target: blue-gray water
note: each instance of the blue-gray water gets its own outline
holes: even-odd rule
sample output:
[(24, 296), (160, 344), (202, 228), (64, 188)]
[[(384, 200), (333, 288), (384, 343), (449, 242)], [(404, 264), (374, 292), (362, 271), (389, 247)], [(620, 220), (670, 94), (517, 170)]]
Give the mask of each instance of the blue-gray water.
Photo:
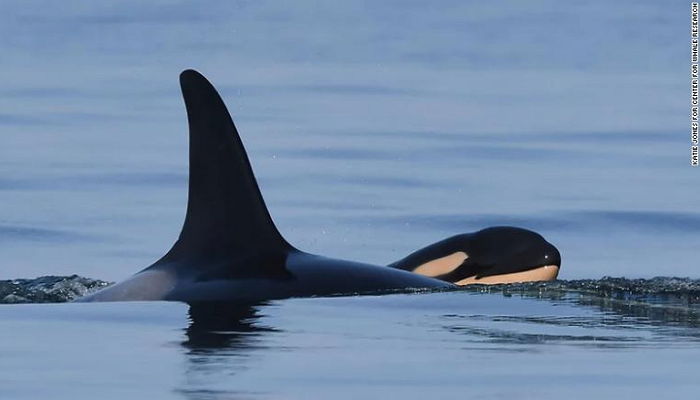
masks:
[[(700, 242), (697, 170), (689, 167), (689, 3), (679, 1), (569, 2), (543, 1), (515, 2), (279, 2), (227, 1), (189, 4), (169, 1), (120, 3), (11, 1), (1, 4), (0, 152), (0, 280), (72, 273), (112, 281), (122, 279), (157, 259), (176, 238), (185, 211), (187, 170), (186, 121), (176, 77), (186, 67), (198, 68), (220, 89), (237, 123), (273, 217), (288, 241), (309, 252), (381, 264), (389, 263), (422, 246), (452, 234), (501, 223), (534, 228), (560, 248), (563, 258), (562, 278), (681, 276), (700, 279), (697, 252)], [(99, 393), (100, 397), (227, 399), (232, 398), (353, 398), (357, 395), (511, 397), (517, 394), (545, 398), (615, 394), (657, 398), (668, 393), (693, 394), (698, 356), (695, 311), (688, 305), (644, 305), (682, 311), (674, 318), (624, 314), (629, 305), (604, 308), (576, 301), (458, 292), (359, 298), (291, 300), (261, 306), (253, 324), (231, 327), (244, 332), (219, 346), (187, 343), (187, 306), (175, 304), (17, 305), (0, 307), (0, 398), (74, 398)]]

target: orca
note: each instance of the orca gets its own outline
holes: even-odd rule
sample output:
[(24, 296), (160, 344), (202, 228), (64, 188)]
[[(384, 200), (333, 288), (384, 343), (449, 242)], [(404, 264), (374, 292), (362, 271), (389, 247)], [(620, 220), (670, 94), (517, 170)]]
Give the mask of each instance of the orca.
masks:
[[(225, 104), (213, 86), (199, 72), (186, 70), (180, 74), (180, 84), (186, 108), (189, 127), (189, 188), (185, 220), (177, 241), (165, 255), (154, 263), (126, 280), (77, 300), (82, 302), (167, 300), (198, 304), (204, 302), (222, 302), (248, 304), (262, 301), (285, 298), (383, 293), (416, 289), (450, 289), (471, 279), (485, 283), (489, 277), (530, 271), (545, 267), (558, 269), (560, 263), (558, 250), (535, 233), (520, 228), (498, 227), (472, 234), (459, 235), (427, 247), (389, 266), (381, 266), (329, 258), (304, 252), (297, 249), (285, 240), (276, 227), (266, 207), (239, 135)], [(529, 240), (520, 242), (523, 235)]]

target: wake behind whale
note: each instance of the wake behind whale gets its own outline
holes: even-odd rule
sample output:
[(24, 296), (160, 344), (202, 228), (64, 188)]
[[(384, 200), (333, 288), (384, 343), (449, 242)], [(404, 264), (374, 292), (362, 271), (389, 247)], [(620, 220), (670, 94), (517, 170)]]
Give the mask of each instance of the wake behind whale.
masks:
[[(700, 279), (669, 277), (658, 277), (647, 279), (636, 279), (605, 277), (600, 279), (559, 280), (548, 282), (536, 282), (490, 285), (471, 285), (446, 289), (450, 291), (460, 291), (483, 294), (502, 294), (506, 296), (514, 296), (535, 297), (543, 299), (557, 299), (566, 295), (579, 294), (597, 298), (646, 304), (681, 306), (700, 309)], [(113, 282), (74, 275), (69, 276), (46, 276), (30, 279), (0, 280), (0, 304), (27, 303), (58, 303), (69, 302), (110, 286)], [(411, 293), (416, 291), (407, 289), (403, 291), (396, 291), (393, 293)]]

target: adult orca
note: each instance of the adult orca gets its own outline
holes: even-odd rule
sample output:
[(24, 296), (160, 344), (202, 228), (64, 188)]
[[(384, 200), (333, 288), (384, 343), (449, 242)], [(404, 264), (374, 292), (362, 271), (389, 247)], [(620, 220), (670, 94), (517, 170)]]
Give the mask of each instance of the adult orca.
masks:
[[(560, 264), (559, 254), (555, 247), (533, 232), (517, 228), (497, 227), (471, 234), (459, 235), (427, 247), (389, 266), (380, 266), (328, 258), (303, 252), (290, 245), (277, 230), (265, 205), (239, 135), (224, 103), (214, 87), (200, 74), (193, 70), (185, 70), (179, 77), (188, 117), (190, 146), (189, 159), (189, 187), (186, 217), (178, 239), (170, 250), (158, 261), (126, 280), (78, 300), (83, 301), (119, 301), (170, 300), (190, 303), (211, 302), (229, 302), (248, 303), (281, 298), (377, 293), (411, 289), (445, 289), (468, 283), (468, 279), (489, 283), (488, 278), (548, 269), (547, 279), (553, 279)], [(545, 279), (538, 275), (534, 280)]]

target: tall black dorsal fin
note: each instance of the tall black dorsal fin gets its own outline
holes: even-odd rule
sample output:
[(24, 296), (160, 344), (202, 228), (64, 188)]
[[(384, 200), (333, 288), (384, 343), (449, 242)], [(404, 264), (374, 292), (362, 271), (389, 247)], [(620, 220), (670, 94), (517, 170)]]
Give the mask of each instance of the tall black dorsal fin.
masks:
[(284, 239), (276, 228), (265, 205), (240, 138), (224, 102), (209, 81), (195, 70), (185, 70), (179, 77), (188, 117), (190, 147), (188, 200), (186, 218), (178, 240), (162, 261), (191, 257), (206, 258), (226, 257), (233, 255), (242, 256), (288, 250), (292, 248)]

